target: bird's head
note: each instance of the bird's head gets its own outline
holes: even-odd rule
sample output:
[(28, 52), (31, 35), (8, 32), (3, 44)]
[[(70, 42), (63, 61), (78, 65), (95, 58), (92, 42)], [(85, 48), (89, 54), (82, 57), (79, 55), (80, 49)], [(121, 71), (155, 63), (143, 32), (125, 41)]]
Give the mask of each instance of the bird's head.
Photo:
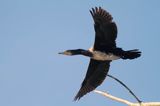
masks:
[(69, 56), (73, 55), (72, 50), (67, 50), (63, 52), (59, 52), (58, 54), (69, 55), (71, 55)]
[(69, 56), (76, 55), (85, 55), (83, 54), (87, 51), (86, 50), (80, 49), (75, 49), (73, 50), (67, 50), (63, 52), (59, 52), (58, 54), (69, 55)]

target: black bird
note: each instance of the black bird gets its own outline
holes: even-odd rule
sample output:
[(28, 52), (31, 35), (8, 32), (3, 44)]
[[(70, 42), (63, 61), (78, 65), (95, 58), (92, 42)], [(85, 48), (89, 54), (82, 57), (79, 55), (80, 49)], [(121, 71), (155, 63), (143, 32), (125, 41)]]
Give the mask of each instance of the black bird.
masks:
[(111, 20), (113, 19), (111, 15), (105, 10), (100, 7), (98, 8), (96, 7), (91, 9), (90, 12), (92, 16), (94, 21), (95, 37), (95, 41), (94, 45), (91, 49), (87, 50), (80, 49), (72, 50), (67, 50), (63, 52), (58, 53), (60, 54), (69, 55), (82, 55), (87, 56), (91, 58), (90, 61), (88, 69), (86, 75), (79, 91), (75, 97), (74, 100), (78, 100), (83, 96), (88, 93), (92, 91), (102, 83), (107, 75), (109, 70), (110, 64), (110, 63), (112, 60), (123, 59), (133, 59), (137, 58), (141, 56), (141, 52), (137, 49), (125, 51), (121, 48), (118, 48), (116, 45), (117, 32), (117, 28), (116, 24)]

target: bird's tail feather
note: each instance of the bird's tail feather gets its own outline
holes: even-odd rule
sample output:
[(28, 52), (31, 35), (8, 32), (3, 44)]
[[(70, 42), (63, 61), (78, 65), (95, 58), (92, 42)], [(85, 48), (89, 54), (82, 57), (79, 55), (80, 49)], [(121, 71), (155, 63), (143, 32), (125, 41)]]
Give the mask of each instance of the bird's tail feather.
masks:
[(141, 56), (141, 52), (137, 49), (133, 49), (133, 50), (124, 51), (122, 58), (123, 59), (133, 59), (137, 58)]

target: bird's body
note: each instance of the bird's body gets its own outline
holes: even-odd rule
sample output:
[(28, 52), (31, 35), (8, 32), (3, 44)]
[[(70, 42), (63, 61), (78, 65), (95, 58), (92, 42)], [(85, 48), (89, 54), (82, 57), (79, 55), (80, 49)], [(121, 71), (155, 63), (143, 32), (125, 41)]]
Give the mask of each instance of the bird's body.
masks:
[(85, 50), (81, 49), (69, 50), (62, 52), (59, 54), (70, 55), (83, 55), (89, 57), (90, 57), (90, 61), (88, 69), (85, 77), (82, 83), (81, 87), (74, 100), (79, 100), (81, 97), (90, 92), (100, 85), (104, 80), (108, 73), (110, 65), (110, 63), (112, 60), (123, 59), (133, 59), (138, 58), (141, 54), (141, 52), (137, 49), (125, 51), (121, 48), (118, 48), (116, 45), (117, 31), (117, 27), (115, 23), (115, 22), (112, 21), (112, 16), (106, 11), (100, 7), (98, 9), (96, 6), (95, 10), (93, 7), (92, 10), (90, 12), (93, 18), (94, 22), (94, 27), (96, 35), (95, 38), (95, 42), (93, 48), (94, 49)]
[(111, 53), (106, 54), (106, 53), (98, 51), (93, 51), (92, 54), (93, 52), (93, 57), (91, 57), (92, 59), (101, 61), (110, 60), (115, 60), (120, 59), (120, 57), (115, 55)]
[(136, 49), (132, 50), (124, 51), (120, 48), (116, 48), (107, 52), (104, 52), (96, 50), (89, 50), (91, 49), (87, 50), (81, 49), (68, 50), (64, 52), (60, 52), (59, 54), (70, 55), (70, 56), (77, 55), (83, 55), (91, 58), (92, 59), (102, 61), (110, 60), (109, 61), (120, 59), (133, 59), (139, 57), (141, 52), (140, 52)]

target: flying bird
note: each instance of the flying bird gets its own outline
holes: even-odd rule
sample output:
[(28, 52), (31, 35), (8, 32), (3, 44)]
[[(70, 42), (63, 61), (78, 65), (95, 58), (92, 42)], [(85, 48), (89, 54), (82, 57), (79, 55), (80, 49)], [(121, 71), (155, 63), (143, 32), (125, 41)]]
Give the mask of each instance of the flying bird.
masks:
[(92, 91), (98, 87), (103, 82), (107, 75), (109, 70), (110, 64), (112, 60), (123, 59), (133, 59), (137, 58), (141, 56), (141, 52), (137, 49), (129, 50), (126, 51), (121, 48), (117, 47), (116, 45), (117, 31), (117, 27), (111, 15), (105, 10), (100, 7), (95, 7), (90, 10), (90, 12), (93, 18), (94, 22), (95, 35), (95, 39), (94, 46), (91, 48), (87, 50), (82, 49), (68, 50), (67, 50), (58, 54), (69, 55), (83, 55), (89, 57), (90, 57), (90, 61), (88, 69), (85, 77), (81, 85), (81, 87), (74, 99), (75, 101), (78, 100), (86, 94)]

